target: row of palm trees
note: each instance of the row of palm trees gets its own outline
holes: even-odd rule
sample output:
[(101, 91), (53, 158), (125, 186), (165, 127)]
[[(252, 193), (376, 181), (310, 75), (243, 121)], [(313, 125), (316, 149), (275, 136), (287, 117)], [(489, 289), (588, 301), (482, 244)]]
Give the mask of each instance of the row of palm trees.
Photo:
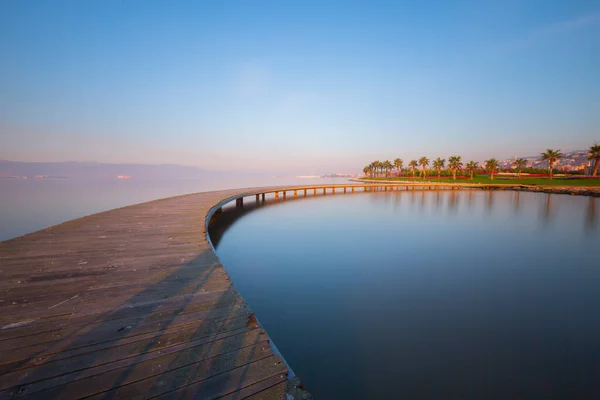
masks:
[[(402, 170), (404, 162), (401, 158), (396, 158), (393, 163), (388, 160), (382, 162), (377, 160), (364, 167), (363, 172), (367, 175), (374, 176), (385, 173), (385, 178), (395, 168), (399, 175)], [(456, 180), (457, 172), (465, 168), (472, 180), (476, 171), (480, 167), (478, 163), (474, 161), (470, 161), (464, 165), (461, 156), (455, 156), (448, 157), (447, 168), (452, 174), (454, 180)], [(560, 150), (547, 149), (545, 152), (541, 153), (542, 160), (548, 162), (549, 174), (550, 179), (553, 179), (553, 170), (556, 162), (564, 156)], [(427, 169), (430, 164), (430, 160), (426, 157), (422, 157), (418, 160), (412, 160), (408, 163), (408, 167), (412, 173), (413, 179), (419, 167), (421, 167), (419, 173), (422, 178), (427, 178)], [(588, 159), (594, 161), (594, 166), (593, 175), (596, 176), (600, 165), (600, 144), (596, 143), (590, 147), (588, 154)], [(485, 161), (484, 169), (490, 173), (490, 179), (493, 180), (499, 165), (499, 161), (494, 158)], [(442, 170), (446, 170), (446, 160), (439, 157), (432, 162), (433, 169), (437, 171), (438, 178), (440, 178)], [(527, 166), (527, 159), (519, 158), (513, 161), (513, 165), (517, 170), (517, 175), (520, 179), (522, 170)]]

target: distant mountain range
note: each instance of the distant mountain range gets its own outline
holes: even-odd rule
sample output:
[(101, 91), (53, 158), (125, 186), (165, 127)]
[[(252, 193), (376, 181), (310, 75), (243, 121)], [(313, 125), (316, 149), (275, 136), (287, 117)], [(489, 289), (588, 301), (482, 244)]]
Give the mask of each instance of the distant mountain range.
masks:
[(198, 167), (170, 164), (157, 165), (143, 164), (118, 164), (94, 162), (25, 162), (0, 160), (0, 178), (9, 178), (13, 177), (24, 178), (119, 178), (200, 178), (209, 175), (231, 175), (233, 172), (217, 172), (204, 170)]

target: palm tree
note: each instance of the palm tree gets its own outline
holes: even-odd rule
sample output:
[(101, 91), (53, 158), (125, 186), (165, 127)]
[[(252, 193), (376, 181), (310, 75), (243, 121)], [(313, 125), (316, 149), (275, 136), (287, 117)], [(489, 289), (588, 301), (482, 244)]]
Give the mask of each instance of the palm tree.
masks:
[(375, 176), (379, 175), (378, 174), (378, 172), (381, 167), (381, 162), (378, 160), (377, 160), (373, 162), (373, 167), (375, 172)]
[(448, 160), (448, 167), (452, 170), (453, 174), (453, 179), (456, 180), (456, 174), (458, 169), (462, 168), (463, 165), (461, 156), (450, 156)]
[(371, 175), (371, 176), (372, 178), (372, 174), (371, 174), (372, 170), (370, 165), (368, 165), (363, 168), (363, 171), (366, 177), (366, 175)]
[(403, 160), (399, 158), (396, 158), (394, 161), (394, 166), (396, 169), (399, 177), (399, 175), (403, 166)]
[(526, 160), (522, 158), (519, 158), (513, 161), (513, 165), (517, 168), (518, 174), (518, 178), (522, 177), (521, 176), (521, 174), (522, 168), (526, 167), (527, 163), (527, 161)]
[(393, 167), (391, 162), (388, 160), (387, 160), (383, 162), (383, 168), (385, 171), (385, 176), (387, 179), (388, 175), (388, 172), (391, 171), (392, 167)]
[(478, 163), (474, 161), (471, 161), (466, 164), (466, 167), (470, 174), (470, 179), (473, 180), (475, 170), (479, 167)]
[(491, 158), (491, 159), (485, 161), (486, 166), (486, 170), (490, 172), (490, 179), (493, 180), (494, 180), (494, 174), (495, 174), (499, 164), (497, 160), (495, 158)]
[(595, 176), (597, 175), (600, 164), (600, 144), (598, 143), (593, 143), (595, 144), (590, 147), (588, 154), (588, 160), (594, 160), (594, 169), (592, 175)]
[(547, 149), (547, 151), (543, 153), (541, 153), (542, 160), (544, 161), (548, 161), (550, 179), (553, 179), (553, 169), (555, 162), (563, 157), (563, 155), (559, 150)]
[(410, 167), (412, 171), (412, 175), (414, 179), (415, 176), (415, 169), (418, 165), (418, 162), (415, 160), (411, 160), (409, 164)]
[(430, 160), (426, 157), (421, 157), (419, 160), (419, 164), (422, 168), (423, 179), (426, 179), (426, 169), (430, 162)]
[(444, 169), (445, 165), (445, 159), (441, 159), (439, 156), (437, 159), (433, 161), (433, 168), (437, 170), (438, 174), (438, 179), (441, 178), (441, 170)]

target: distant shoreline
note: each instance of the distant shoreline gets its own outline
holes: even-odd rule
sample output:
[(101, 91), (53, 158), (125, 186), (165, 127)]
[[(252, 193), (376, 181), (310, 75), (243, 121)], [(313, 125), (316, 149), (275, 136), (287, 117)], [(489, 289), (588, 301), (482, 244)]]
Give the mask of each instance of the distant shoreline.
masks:
[(542, 193), (555, 194), (562, 194), (586, 196), (596, 197), (600, 197), (600, 186), (574, 186), (548, 185), (542, 186), (514, 183), (478, 183), (458, 182), (412, 181), (402, 181), (398, 180), (392, 181), (387, 181), (364, 179), (350, 179), (350, 181), (385, 185), (389, 184), (398, 185), (406, 184), (409, 185), (419, 184), (425, 186), (431, 186), (442, 185), (450, 183), (454, 186), (471, 189), (494, 190), (507, 190)]

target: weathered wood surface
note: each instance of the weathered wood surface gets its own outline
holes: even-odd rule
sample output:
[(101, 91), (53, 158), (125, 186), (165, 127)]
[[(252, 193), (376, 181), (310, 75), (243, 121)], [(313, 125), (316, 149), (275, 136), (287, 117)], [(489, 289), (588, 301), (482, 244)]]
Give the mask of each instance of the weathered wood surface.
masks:
[(267, 336), (233, 286), (206, 238), (205, 219), (210, 208), (224, 198), (249, 191), (241, 189), (195, 194), (154, 201), (85, 217), (0, 243), (0, 399), (27, 398), (69, 399), (84, 398), (136, 399), (153, 398), (285, 398), (288, 371), (281, 359), (270, 347)]

